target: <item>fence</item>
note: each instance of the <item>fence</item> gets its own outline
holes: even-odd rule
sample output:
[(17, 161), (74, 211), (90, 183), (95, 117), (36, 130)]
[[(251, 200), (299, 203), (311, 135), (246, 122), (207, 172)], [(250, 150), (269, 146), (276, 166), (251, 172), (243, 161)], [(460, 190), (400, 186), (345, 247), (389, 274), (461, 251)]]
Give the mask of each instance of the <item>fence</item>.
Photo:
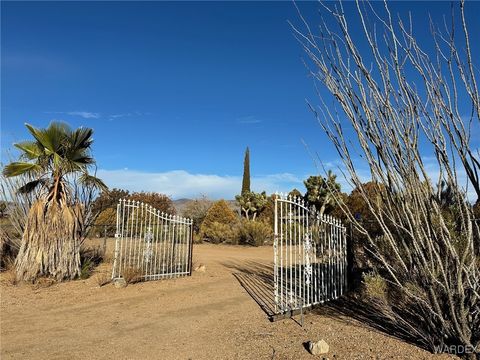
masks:
[(150, 280), (182, 276), (191, 274), (192, 258), (192, 220), (178, 216), (163, 213), (149, 205), (137, 201), (127, 200), (120, 200), (117, 206), (117, 224), (114, 262), (112, 274), (113, 279), (122, 278), (125, 271), (135, 271), (145, 280)]
[(339, 220), (327, 215), (323, 215), (311, 208), (301, 199), (279, 194), (275, 197), (274, 250), (274, 291), (275, 313), (291, 315), (295, 312), (339, 297), (345, 292), (347, 283), (347, 264), (346, 229)]

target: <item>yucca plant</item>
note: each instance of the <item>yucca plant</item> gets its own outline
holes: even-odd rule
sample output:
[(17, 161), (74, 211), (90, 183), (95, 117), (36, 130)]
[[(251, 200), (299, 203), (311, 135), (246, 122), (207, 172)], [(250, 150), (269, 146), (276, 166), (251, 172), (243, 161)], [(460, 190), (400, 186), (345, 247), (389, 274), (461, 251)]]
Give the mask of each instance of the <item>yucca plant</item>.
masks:
[(80, 243), (86, 231), (89, 215), (89, 205), (95, 191), (106, 188), (105, 184), (98, 178), (90, 174), (89, 170), (94, 166), (95, 162), (90, 153), (93, 130), (88, 128), (79, 128), (73, 131), (66, 123), (52, 122), (46, 129), (38, 129), (26, 123), (27, 128), (34, 139), (13, 145), (21, 151), (20, 160), (4, 166), (3, 173), (5, 177), (22, 176), (29, 180), (16, 191), (23, 193), (37, 191), (38, 197), (33, 203), (27, 216), (19, 252), (15, 262), (16, 275), (19, 280), (34, 281), (41, 276), (53, 277), (59, 280), (72, 279), (80, 275)]

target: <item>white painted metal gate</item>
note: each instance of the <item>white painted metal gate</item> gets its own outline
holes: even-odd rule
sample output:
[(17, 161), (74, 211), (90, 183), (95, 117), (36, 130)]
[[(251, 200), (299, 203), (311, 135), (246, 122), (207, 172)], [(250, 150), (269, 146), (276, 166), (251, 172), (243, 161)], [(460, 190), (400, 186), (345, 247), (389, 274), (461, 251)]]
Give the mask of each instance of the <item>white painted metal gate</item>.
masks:
[(347, 263), (346, 256), (346, 229), (339, 220), (327, 215), (322, 215), (313, 208), (309, 208), (307, 204), (301, 199), (277, 193), (275, 200), (274, 277), (274, 292), (275, 314), (292, 315), (300, 310), (340, 297), (346, 290)]
[(192, 220), (178, 216), (164, 213), (147, 204), (136, 201), (122, 199), (117, 206), (117, 225), (114, 261), (112, 279), (122, 278), (126, 271), (132, 271), (145, 280), (152, 280), (187, 275), (191, 275), (192, 257)]

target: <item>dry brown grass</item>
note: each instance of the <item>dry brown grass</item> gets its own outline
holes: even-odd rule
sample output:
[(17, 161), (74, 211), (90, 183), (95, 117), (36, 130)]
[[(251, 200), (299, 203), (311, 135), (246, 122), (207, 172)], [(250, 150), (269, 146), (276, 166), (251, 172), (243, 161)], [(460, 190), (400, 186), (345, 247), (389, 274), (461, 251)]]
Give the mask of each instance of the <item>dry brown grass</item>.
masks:
[(378, 273), (371, 272), (363, 274), (363, 292), (365, 296), (371, 299), (375, 299), (380, 300), (386, 302), (387, 300), (387, 284), (384, 278), (382, 278)]
[(101, 287), (111, 282), (111, 276), (110, 272), (104, 271), (100, 271), (102, 272), (97, 273), (95, 277), (95, 279), (99, 287)]
[(127, 267), (123, 270), (122, 275), (127, 284), (133, 284), (139, 282), (140, 282), (144, 279), (142, 277), (143, 273), (142, 269), (137, 267)]

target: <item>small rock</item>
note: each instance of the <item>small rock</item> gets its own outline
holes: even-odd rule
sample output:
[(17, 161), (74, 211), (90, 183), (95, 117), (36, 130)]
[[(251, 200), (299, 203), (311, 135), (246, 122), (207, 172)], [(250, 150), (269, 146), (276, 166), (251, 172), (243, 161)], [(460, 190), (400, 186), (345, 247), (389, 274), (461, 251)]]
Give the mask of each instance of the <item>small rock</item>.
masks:
[(203, 264), (201, 264), (195, 268), (194, 271), (199, 272), (205, 272), (206, 270), (206, 266)]
[(324, 339), (319, 340), (321, 341), (315, 342), (310, 341), (308, 344), (308, 348), (310, 353), (314, 355), (318, 355), (325, 354), (329, 352), (329, 346)]
[(127, 284), (125, 280), (126, 279), (121, 278), (120, 279), (116, 279), (114, 282), (114, 286), (117, 288), (123, 288), (127, 286)]

